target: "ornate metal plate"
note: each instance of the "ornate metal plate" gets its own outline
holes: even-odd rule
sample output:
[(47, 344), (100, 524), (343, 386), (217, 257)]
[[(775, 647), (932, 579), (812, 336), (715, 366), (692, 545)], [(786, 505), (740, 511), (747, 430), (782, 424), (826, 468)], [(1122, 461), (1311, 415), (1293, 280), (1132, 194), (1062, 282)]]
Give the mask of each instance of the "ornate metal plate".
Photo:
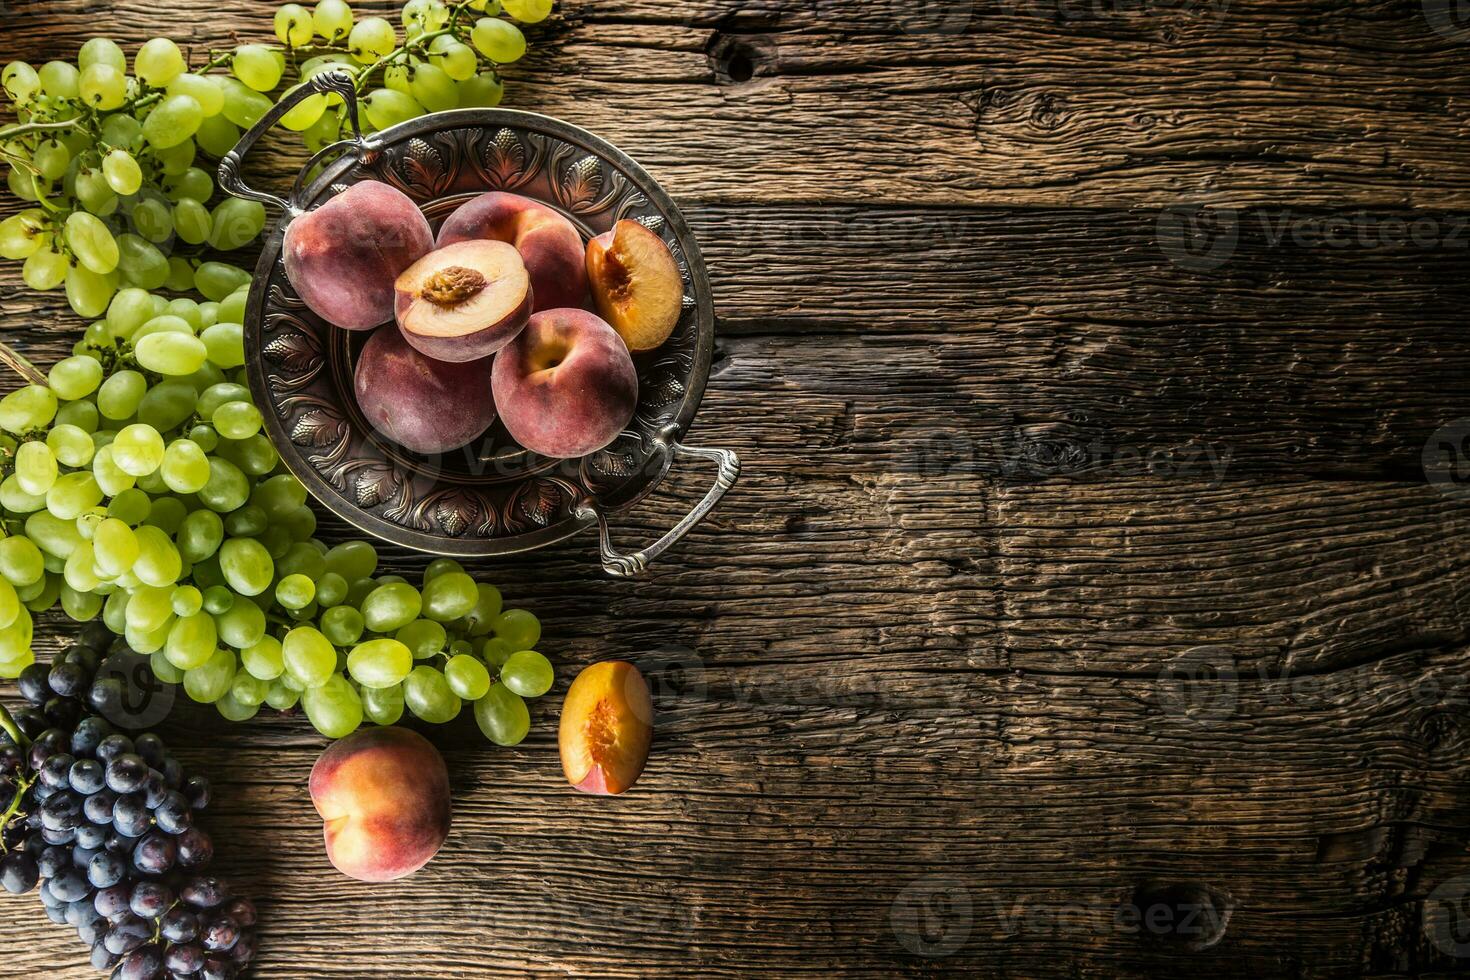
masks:
[(710, 289), (697, 246), (678, 210), (654, 180), (624, 153), (582, 129), (532, 113), (496, 109), (447, 111), (403, 124), (364, 140), (309, 183), (293, 203), (306, 211), (361, 179), (380, 179), (417, 200), (435, 227), (460, 204), (485, 190), (513, 191), (558, 209), (588, 237), (608, 230), (620, 218), (636, 219), (664, 237), (685, 279), (684, 312), (671, 338), (655, 352), (635, 356), (640, 384), (638, 408), (628, 430), (606, 449), (579, 460), (551, 460), (523, 450), (510, 439), (499, 422), (471, 446), (437, 456), (412, 454), (378, 434), (359, 412), (351, 388), (356, 353), (370, 333), (338, 330), (316, 317), (292, 291), (279, 256), (287, 217), (273, 230), (259, 261), (248, 307), (245, 343), (250, 385), (287, 467), (330, 509), (370, 534), (417, 549), (465, 557), (517, 553), (567, 538), (594, 522), (596, 513), (628, 507), (654, 488), (671, 463), (667, 447), (687, 430), (698, 406), (708, 374), (714, 333)]

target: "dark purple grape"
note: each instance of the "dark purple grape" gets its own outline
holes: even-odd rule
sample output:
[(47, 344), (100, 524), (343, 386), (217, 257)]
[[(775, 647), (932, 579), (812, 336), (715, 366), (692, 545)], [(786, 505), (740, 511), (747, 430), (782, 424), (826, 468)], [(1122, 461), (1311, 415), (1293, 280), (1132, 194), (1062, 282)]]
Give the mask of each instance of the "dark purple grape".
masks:
[(130, 793), (119, 797), (113, 808), (113, 826), (117, 833), (129, 837), (140, 837), (151, 827), (151, 814), (142, 795), (137, 793)]
[[(55, 829), (43, 826), (42, 833), (43, 839), (50, 845), (69, 845), (75, 842), (76, 831), (75, 827)], [(44, 824), (44, 815), (42, 814)]]
[(200, 929), (198, 916), (186, 908), (176, 907), (164, 914), (160, 922), (160, 933), (165, 939), (175, 943), (190, 943), (198, 937)]
[(105, 932), (102, 939), (94, 943), (90, 959), (91, 964), (95, 969), (105, 971), (110, 970), (120, 961), (121, 957), (107, 949), (105, 945)]
[(46, 906), (44, 910), (47, 916), (55, 923), (59, 925), (65, 925), (65, 905), (61, 906)]
[[(71, 788), (84, 796), (97, 793), (105, 787), (104, 766), (92, 759), (81, 759), (73, 762), (68, 773), (68, 780)], [(65, 756), (54, 756), (48, 762), (48, 766), (54, 763), (56, 759)]]
[(145, 796), (145, 801), (149, 809), (155, 809), (162, 801), (166, 795), (170, 791), (162, 774), (156, 770), (150, 769), (144, 783), (142, 790)]
[(64, 662), (80, 666), (86, 675), (86, 682), (74, 697), (80, 697), (95, 676), (103, 658), (100, 652), (94, 649), (74, 644), (63, 653), (61, 658)]
[(227, 951), (233, 948), (238, 941), (241, 933), (240, 925), (229, 915), (221, 915), (206, 922), (201, 933), (201, 941), (206, 949), (215, 952)]
[(149, 768), (142, 758), (132, 753), (124, 753), (113, 758), (106, 765), (105, 775), (108, 788), (123, 794), (132, 793), (142, 789), (149, 775)]
[(145, 733), (136, 737), (134, 751), (151, 767), (159, 770), (163, 766), (166, 755), (165, 745), (160, 737), (153, 733)]
[(97, 759), (105, 765), (121, 755), (132, 753), (133, 749), (133, 741), (126, 736), (115, 732), (104, 737), (98, 744), (95, 755)]
[(116, 716), (127, 700), (127, 687), (120, 676), (106, 676), (95, 679), (87, 692), (87, 704), (90, 709), (99, 714)]
[(60, 871), (48, 881), (48, 887), (52, 895), (64, 902), (69, 903), (87, 896), (92, 890), (90, 885), (81, 871), (73, 867), (67, 867)]
[[(87, 869), (89, 883), (100, 889), (109, 889), (123, 881), (127, 873), (126, 861), (119, 855), (104, 850), (94, 856)], [(97, 911), (107, 914), (100, 906)]]
[(171, 834), (181, 834), (192, 825), (192, 812), (188, 801), (180, 792), (169, 790), (154, 808), (154, 819), (159, 828)]
[(199, 980), (233, 980), (237, 975), (236, 967), (231, 961), (216, 957), (209, 957), (205, 962), (198, 974)]
[(49, 734), (52, 729), (41, 710), (36, 707), (25, 705), (13, 709), (12, 716), (18, 728), (28, 737), (34, 741), (41, 740), (44, 735), (49, 739), (62, 739), (60, 746), (65, 747), (65, 733), (58, 729), (53, 736)]
[(183, 794), (188, 798), (193, 809), (203, 809), (207, 807), (210, 799), (210, 784), (206, 777), (199, 775), (195, 775), (187, 778), (183, 786)]
[[(69, 747), (69, 738), (58, 729), (51, 729), (47, 728), (37, 735), (32, 736), (27, 733), (33, 740), (28, 753), (28, 760), (32, 770), (39, 771), (46, 761), (53, 755)], [(20, 724), (18, 717), (16, 722)]]
[(162, 770), (167, 786), (171, 789), (178, 789), (183, 783), (183, 772), (181, 764), (171, 756), (164, 760)]
[(70, 864), (71, 856), (66, 848), (58, 846), (48, 846), (38, 855), (38, 864), (40, 876), (48, 879), (56, 875)]
[(176, 945), (169, 949), (165, 956), (165, 966), (174, 973), (183, 974), (193, 974), (201, 968), (205, 959), (205, 953), (201, 947), (185, 940), (183, 945)]
[(79, 844), (74, 844), (72, 851), (72, 865), (85, 875), (92, 859), (99, 854), (104, 853), (101, 847), (84, 847)]
[(32, 663), (21, 672), (17, 679), (17, 684), (20, 694), (28, 701), (36, 705), (41, 705), (52, 696), (49, 681), (50, 668), (41, 663)]
[[(37, 802), (44, 802), (57, 792), (57, 788), (42, 783), (38, 781), (33, 784), (32, 795)], [(35, 812), (39, 815), (39, 809)]]
[(225, 907), (225, 912), (243, 928), (253, 927), (257, 922), (257, 913), (253, 903), (246, 899), (234, 899)]
[(53, 725), (68, 732), (74, 729), (83, 712), (82, 706), (77, 702), (61, 697), (53, 697), (45, 703), (42, 710), (45, 717)]
[(81, 645), (104, 653), (111, 648), (116, 639), (110, 628), (101, 620), (93, 620), (83, 625), (78, 634), (76, 642)]
[(102, 849), (110, 832), (108, 827), (85, 821), (77, 827), (76, 847), (82, 849), (90, 851)]
[(83, 665), (63, 660), (53, 666), (49, 672), (48, 679), (50, 690), (63, 698), (75, 698), (80, 696), (89, 683), (91, 678)]
[(132, 851), (136, 844), (136, 839), (120, 834), (114, 828), (104, 845), (104, 849), (121, 857), (130, 857)]
[(65, 909), (66, 920), (67, 924), (76, 927), (84, 920), (84, 909), (87, 917), (95, 916), (95, 910), (92, 903), (92, 898), (90, 894), (84, 898), (68, 903)]
[(194, 826), (178, 836), (178, 865), (184, 868), (193, 869), (202, 868), (212, 860), (214, 851), (212, 841), (208, 834)]
[(126, 954), (152, 940), (153, 924), (130, 913), (113, 924), (103, 941), (108, 950), (119, 955)]
[(87, 819), (95, 824), (104, 825), (110, 824), (113, 819), (113, 809), (119, 796), (108, 789), (104, 788), (87, 797), (83, 804), (83, 812)]
[(94, 906), (97, 912), (109, 921), (118, 922), (130, 914), (130, 901), (131, 889), (125, 882), (100, 889), (94, 897)]
[(102, 717), (93, 715), (86, 717), (79, 721), (71, 736), (71, 751), (73, 755), (80, 757), (95, 755), (101, 742), (108, 736), (115, 733), (113, 726)]
[(146, 919), (154, 919), (159, 917), (173, 905), (175, 898), (173, 891), (162, 883), (146, 880), (135, 883), (130, 896), (130, 908), (134, 914)]
[(254, 930), (246, 930), (241, 935), (237, 943), (230, 951), (231, 958), (243, 969), (254, 957), (257, 950), (257, 938)]
[(0, 778), (8, 781), (21, 770), (25, 753), (17, 745), (11, 744), (0, 745)]
[(217, 907), (227, 899), (227, 894), (221, 882), (211, 877), (196, 877), (189, 880), (180, 891), (180, 897), (188, 904), (198, 909), (212, 909)]
[(141, 872), (152, 875), (162, 875), (173, 868), (177, 860), (178, 850), (176, 839), (157, 831), (152, 831), (145, 835), (133, 851), (133, 864)]
[(44, 785), (57, 789), (69, 787), (69, 772), (76, 759), (67, 752), (59, 752), (50, 756), (39, 770), (39, 778)]
[(94, 909), (89, 909), (89, 914), (84, 914), (77, 925), (78, 935), (82, 942), (88, 946), (93, 946), (110, 929), (110, 925), (105, 918), (97, 914)]
[(40, 878), (38, 863), (34, 856), (24, 853), (10, 853), (0, 863), (0, 887), (13, 894), (23, 894), (35, 888)]
[(82, 822), (82, 798), (74, 792), (68, 789), (59, 790), (47, 798), (42, 805), (43, 829), (63, 830), (73, 829)]

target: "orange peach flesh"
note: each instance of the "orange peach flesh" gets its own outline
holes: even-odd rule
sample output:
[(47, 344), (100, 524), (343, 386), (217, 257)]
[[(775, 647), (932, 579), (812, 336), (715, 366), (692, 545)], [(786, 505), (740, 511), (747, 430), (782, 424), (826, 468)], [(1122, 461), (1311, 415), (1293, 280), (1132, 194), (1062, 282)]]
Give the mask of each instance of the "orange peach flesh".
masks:
[(590, 666), (574, 680), (564, 703), (559, 732), (559, 742), (564, 771), (570, 783), (580, 791), (601, 795), (618, 795), (632, 786), (643, 770), (652, 736), (652, 704), (646, 683), (635, 667), (625, 662), (609, 662)]
[(429, 253), (402, 273), (395, 284), (397, 292), (408, 299), (400, 305), (399, 321), (406, 331), (427, 337), (453, 337), (477, 332), (499, 323), (511, 315), (524, 301), (530, 290), (529, 280), (523, 263), (513, 247), (497, 242), (466, 242)]
[(587, 271), (593, 298), (599, 312), (617, 331), (632, 352), (651, 350), (662, 344), (672, 332), (682, 311), (683, 282), (671, 252), (660, 237), (640, 223), (625, 219), (617, 222), (613, 230), (596, 237), (588, 243), (586, 255)]

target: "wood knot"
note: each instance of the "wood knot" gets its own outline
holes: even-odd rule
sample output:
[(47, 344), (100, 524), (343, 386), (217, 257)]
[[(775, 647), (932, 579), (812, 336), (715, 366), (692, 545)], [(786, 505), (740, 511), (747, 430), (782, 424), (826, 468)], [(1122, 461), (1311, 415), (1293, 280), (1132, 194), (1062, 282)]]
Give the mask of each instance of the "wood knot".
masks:
[(1205, 949), (1217, 943), (1225, 934), (1234, 905), (1228, 895), (1210, 886), (1195, 882), (1145, 884), (1138, 886), (1119, 912), (1118, 921), (1130, 925), (1144, 939), (1191, 951)]

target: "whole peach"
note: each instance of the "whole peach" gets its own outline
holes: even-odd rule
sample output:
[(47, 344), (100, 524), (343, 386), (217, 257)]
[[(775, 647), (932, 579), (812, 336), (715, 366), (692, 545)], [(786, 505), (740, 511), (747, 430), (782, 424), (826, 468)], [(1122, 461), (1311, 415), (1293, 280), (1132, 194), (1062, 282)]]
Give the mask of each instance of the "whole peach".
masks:
[(411, 730), (395, 727), (381, 727), (362, 730), (331, 745), (315, 763), (308, 783), (312, 800), (323, 820), (326, 849), (333, 866), (350, 877), (367, 882), (384, 882), (401, 878), (423, 867), (439, 850), (450, 828), (450, 792), (447, 770), (440, 754), (426, 739)]
[(495, 405), (508, 432), (521, 446), (551, 458), (581, 457), (609, 444), (627, 426), (636, 408), (639, 387), (635, 368), (625, 344), (611, 326), (596, 315), (584, 310), (566, 308), (543, 311), (532, 316), (521, 333), (497, 354), (491, 374)]
[(375, 429), (411, 451), (428, 454), (444, 452), (470, 443), (492, 425), (496, 417), (490, 382), (491, 358), (465, 362), (449, 362), (433, 359), (412, 347), (397, 327), (389, 323), (378, 329), (362, 348), (354, 374), (354, 389), (360, 410)]
[(423, 213), (407, 195), (384, 183), (362, 180), (309, 213), (298, 216), (287, 226), (283, 243), (283, 260), (287, 277), (301, 299), (319, 316), (338, 327), (355, 330), (370, 329), (394, 318), (394, 282), (397, 276), (434, 247), (433, 233)]
[(562, 307), (581, 307), (588, 301), (588, 286), (582, 240), (575, 226), (557, 211), (532, 199), (506, 192), (490, 192), (468, 201), (446, 219), (439, 232), (437, 243), (440, 247), (467, 240), (487, 239), (511, 243), (520, 252), (530, 277), (534, 304), (532, 312)]

